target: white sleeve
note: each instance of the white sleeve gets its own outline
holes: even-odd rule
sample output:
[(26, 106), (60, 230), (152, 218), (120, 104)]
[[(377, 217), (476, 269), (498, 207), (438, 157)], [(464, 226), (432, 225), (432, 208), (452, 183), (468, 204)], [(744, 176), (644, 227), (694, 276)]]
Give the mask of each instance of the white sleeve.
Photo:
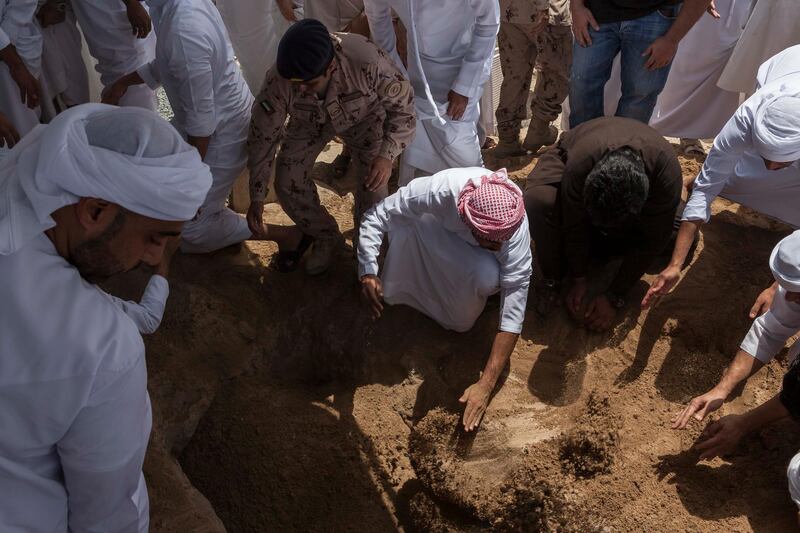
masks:
[(385, 51), (395, 62), (397, 66), (405, 72), (405, 67), (402, 63), (396, 47), (396, 39), (391, 8), (390, 4), (388, 0), (364, 0), (364, 11), (367, 17), (371, 35), (370, 37), (377, 46)]
[(36, 0), (0, 0), (0, 13), (2, 17), (0, 20), (0, 50), (10, 45), (17, 42), (18, 34), (20, 30), (32, 24), (35, 16), (38, 5)]
[(745, 151), (752, 146), (751, 139), (753, 116), (749, 103), (745, 101), (725, 125), (715, 140), (699, 174), (694, 182), (693, 189), (682, 216), (682, 220), (701, 220), (707, 223), (710, 218), (712, 202), (722, 191), (727, 181), (733, 174), (735, 166)]
[(446, 188), (438, 193), (434, 189), (433, 177), (418, 178), (374, 206), (363, 215), (359, 230), (358, 254), (359, 268), (358, 272), (359, 278), (367, 274), (378, 275), (378, 258), (384, 235), (388, 230), (391, 223), (397, 222), (403, 219), (418, 219), (423, 213), (433, 213), (446, 204), (447, 198), (452, 199), (452, 195), (448, 195)]
[(508, 242), (496, 255), (500, 265), (501, 305), (500, 330), (512, 333), (521, 333), (527, 305), (527, 299), (532, 271), (532, 257), (528, 221), (526, 216), (519, 228)]
[(147, 497), (141, 471), (151, 428), (151, 409), (146, 387), (147, 380), (144, 352), (133, 367), (117, 372), (98, 372), (94, 390), (65, 435), (57, 444), (68, 500), (69, 519), (68, 530), (74, 533), (102, 532), (107, 533), (147, 531), (149, 518)]
[(159, 275), (153, 275), (148, 282), (140, 302), (128, 301), (109, 295), (114, 303), (134, 321), (141, 334), (153, 334), (158, 328), (162, 320), (169, 292), (169, 285), (167, 279)]
[(189, 33), (182, 33), (173, 37), (178, 42), (173, 42), (170, 48), (170, 55), (163, 67), (168, 69), (171, 76), (179, 80), (179, 96), (180, 102), (175, 104), (182, 107), (186, 123), (181, 125), (187, 135), (195, 137), (210, 137), (217, 128), (217, 120), (212, 67), (212, 50), (201, 38)]
[(783, 288), (779, 287), (770, 310), (755, 320), (740, 346), (742, 350), (765, 363), (770, 362), (785, 345), (789, 338), (800, 331), (800, 306), (788, 303), (785, 298), (786, 292)]
[(451, 88), (455, 92), (469, 98), (477, 97), (491, 74), (491, 68), (496, 39), (499, 30), (500, 18), (500, 12), (497, 0), (470, 0), (471, 7), (476, 13), (476, 21), (474, 26), (472, 39), (468, 50), (463, 60), (460, 71)]

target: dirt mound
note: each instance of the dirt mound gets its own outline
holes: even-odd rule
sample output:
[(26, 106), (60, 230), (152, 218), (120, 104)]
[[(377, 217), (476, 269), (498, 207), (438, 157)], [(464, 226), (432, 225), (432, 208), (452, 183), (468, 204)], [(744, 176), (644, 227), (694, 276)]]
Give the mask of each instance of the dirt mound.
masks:
[(578, 419), (576, 426), (560, 439), (559, 448), (559, 455), (564, 471), (580, 478), (591, 478), (598, 474), (610, 472), (616, 450), (619, 444), (618, 424), (611, 418), (608, 398), (599, 399), (593, 392), (588, 399), (587, 412)]

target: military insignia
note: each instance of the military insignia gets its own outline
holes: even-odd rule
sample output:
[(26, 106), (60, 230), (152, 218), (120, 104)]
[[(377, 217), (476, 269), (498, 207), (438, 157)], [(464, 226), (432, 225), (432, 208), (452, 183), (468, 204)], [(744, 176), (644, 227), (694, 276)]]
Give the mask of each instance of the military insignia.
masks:
[(391, 98), (395, 98), (401, 94), (402, 90), (402, 83), (399, 81), (392, 81), (386, 88), (385, 92), (387, 97)]
[(271, 104), (265, 99), (260, 102), (260, 105), (264, 111), (268, 114), (272, 114), (275, 111)]

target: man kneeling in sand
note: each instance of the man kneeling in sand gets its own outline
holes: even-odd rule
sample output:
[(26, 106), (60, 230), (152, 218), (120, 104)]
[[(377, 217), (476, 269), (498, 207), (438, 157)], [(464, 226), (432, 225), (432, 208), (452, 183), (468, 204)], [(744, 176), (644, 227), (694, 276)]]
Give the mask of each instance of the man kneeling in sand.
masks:
[[(374, 317), (379, 318), (383, 309), (383, 303), (409, 305), (435, 320), (444, 328), (460, 332), (471, 329), (484, 308), (490, 295), (501, 292), (501, 319), (488, 361), (479, 380), (466, 389), (460, 400), (466, 405), (462, 423), (468, 432), (478, 426), (500, 374), (508, 362), (522, 328), (532, 267), (529, 231), (521, 190), (507, 178), (505, 168), (494, 173), (481, 167), (444, 170), (429, 177), (416, 179), (367, 211), (361, 222), (358, 246), (359, 273), (363, 295), (370, 306)], [(388, 236), (389, 244), (381, 277), (378, 277), (378, 259), (385, 232)]]
[[(755, 320), (740, 346), (738, 353), (725, 371), (719, 383), (709, 391), (693, 399), (673, 421), (672, 429), (684, 429), (692, 419), (701, 421), (712, 412), (720, 408), (733, 391), (774, 358), (792, 336), (800, 332), (800, 231), (796, 231), (776, 245), (770, 258), (770, 266), (778, 288), (772, 292), (772, 300), (765, 303), (769, 310)], [(767, 402), (741, 415), (728, 415), (711, 424), (704, 430), (696, 447), (701, 459), (708, 459), (733, 452), (742, 437), (768, 424), (790, 416), (796, 420), (800, 420), (800, 363), (797, 357), (800, 342), (796, 342), (789, 353), (794, 360), (784, 378), (782, 391)], [(792, 460), (788, 469), (789, 488), (793, 501), (800, 507), (800, 452)], [(756, 310), (761, 302), (757, 301)]]

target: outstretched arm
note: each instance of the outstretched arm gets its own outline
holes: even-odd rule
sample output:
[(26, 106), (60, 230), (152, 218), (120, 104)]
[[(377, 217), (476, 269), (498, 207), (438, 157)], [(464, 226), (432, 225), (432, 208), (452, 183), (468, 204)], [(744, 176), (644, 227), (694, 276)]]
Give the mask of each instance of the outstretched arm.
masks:
[(519, 334), (499, 330), (495, 337), (490, 355), (485, 367), (478, 381), (466, 389), (459, 401), (465, 404), (465, 408), (462, 421), (466, 431), (471, 431), (478, 427), (490, 401), (492, 393), (503, 370), (509, 362), (512, 353), (518, 340)]

